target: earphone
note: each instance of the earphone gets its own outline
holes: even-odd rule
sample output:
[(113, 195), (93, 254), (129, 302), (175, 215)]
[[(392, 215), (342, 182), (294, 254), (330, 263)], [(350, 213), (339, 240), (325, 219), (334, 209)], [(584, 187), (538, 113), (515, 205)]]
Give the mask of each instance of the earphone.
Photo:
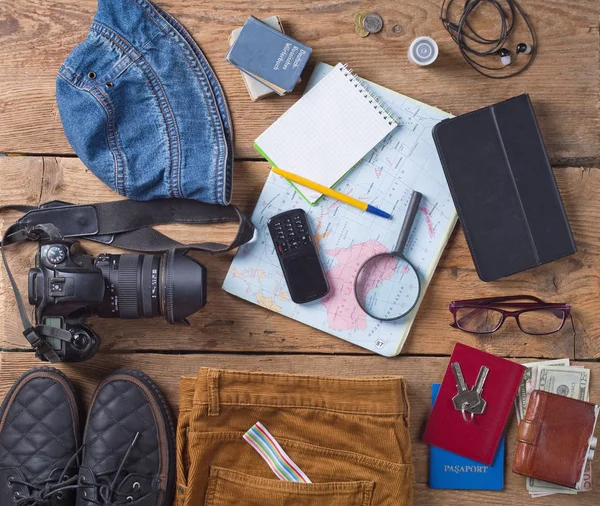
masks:
[[(440, 17), (443, 25), (457, 45), (462, 56), (471, 67), (484, 76), (496, 79), (503, 79), (515, 76), (526, 70), (532, 63), (536, 54), (536, 37), (533, 27), (524, 11), (516, 0), (465, 0), (463, 11), (458, 23), (454, 23), (448, 19), (447, 15), (455, 0), (443, 0)], [(488, 4), (495, 8), (499, 15), (501, 27), (499, 35), (495, 38), (486, 38), (476, 32), (469, 22), (469, 17), (481, 4)], [(512, 53), (506, 46), (515, 25), (515, 19), (517, 15), (522, 18), (530, 34), (531, 43), (521, 42), (516, 45), (514, 58)], [(529, 56), (529, 60), (515, 71), (506, 73), (507, 68), (514, 65), (521, 54)], [(501, 66), (489, 66), (482, 63), (480, 59), (489, 56), (494, 56), (498, 58)]]

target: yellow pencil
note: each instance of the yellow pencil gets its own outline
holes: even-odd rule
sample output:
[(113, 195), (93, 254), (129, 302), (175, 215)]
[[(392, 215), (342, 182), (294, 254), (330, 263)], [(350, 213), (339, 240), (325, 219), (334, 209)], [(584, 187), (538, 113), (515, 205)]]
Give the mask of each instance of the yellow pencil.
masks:
[(393, 219), (391, 215), (373, 206), (345, 194), (339, 192), (330, 188), (284, 170), (274, 166), (272, 168), (273, 172), (289, 180), (307, 187), (335, 199), (375, 215), (389, 219)]

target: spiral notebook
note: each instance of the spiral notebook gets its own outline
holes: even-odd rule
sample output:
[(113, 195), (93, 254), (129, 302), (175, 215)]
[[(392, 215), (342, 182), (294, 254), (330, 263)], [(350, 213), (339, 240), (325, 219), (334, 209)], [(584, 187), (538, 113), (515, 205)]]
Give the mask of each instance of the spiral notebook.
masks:
[[(398, 125), (397, 121), (380, 103), (377, 97), (369, 91), (345, 65), (340, 63), (300, 99), (255, 141), (255, 148), (273, 165), (328, 187), (333, 186)], [(299, 192), (312, 206), (323, 195), (319, 192), (294, 183)]]

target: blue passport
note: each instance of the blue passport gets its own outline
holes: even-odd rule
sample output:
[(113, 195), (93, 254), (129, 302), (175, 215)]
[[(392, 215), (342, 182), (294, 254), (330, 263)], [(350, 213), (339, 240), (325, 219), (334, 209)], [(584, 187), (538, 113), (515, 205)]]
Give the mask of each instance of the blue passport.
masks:
[[(505, 436), (503, 435), (493, 462), (491, 466), (487, 466), (475, 461), (430, 445), (429, 478), (429, 487), (436, 489), (475, 490), (502, 490), (504, 486), (504, 470)], [(440, 384), (432, 384), (432, 407), (439, 392)]]
[(244, 25), (237, 39), (230, 49), (226, 56), (226, 60), (240, 70), (257, 79), (281, 95), (293, 90), (313, 50), (262, 22), (253, 16), (250, 16)]

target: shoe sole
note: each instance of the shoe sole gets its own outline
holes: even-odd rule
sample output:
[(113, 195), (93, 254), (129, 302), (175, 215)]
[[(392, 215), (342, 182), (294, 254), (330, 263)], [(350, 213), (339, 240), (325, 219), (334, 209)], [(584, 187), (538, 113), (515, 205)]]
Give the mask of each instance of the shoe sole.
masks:
[[(175, 424), (169, 405), (157, 384), (148, 376), (140, 371), (129, 369), (120, 369), (114, 371), (100, 383), (93, 396), (92, 405), (94, 403), (97, 393), (116, 376), (127, 376), (131, 377), (145, 385), (153, 396), (160, 411), (160, 414), (165, 422), (165, 428), (167, 440), (168, 463), (167, 480), (163, 502), (156, 506), (172, 506), (175, 497), (176, 471)], [(84, 442), (87, 435), (84, 433)]]
[(19, 388), (25, 384), (28, 377), (41, 372), (57, 376), (57, 383), (61, 384), (65, 390), (68, 398), (70, 398), (72, 410), (76, 443), (76, 448), (79, 449), (81, 443), (80, 420), (78, 406), (73, 385), (66, 375), (57, 369), (50, 367), (41, 366), (32, 368), (24, 373), (16, 380), (6, 396), (0, 407), (0, 428), (3, 424), (4, 416), (9, 404), (14, 394)]

